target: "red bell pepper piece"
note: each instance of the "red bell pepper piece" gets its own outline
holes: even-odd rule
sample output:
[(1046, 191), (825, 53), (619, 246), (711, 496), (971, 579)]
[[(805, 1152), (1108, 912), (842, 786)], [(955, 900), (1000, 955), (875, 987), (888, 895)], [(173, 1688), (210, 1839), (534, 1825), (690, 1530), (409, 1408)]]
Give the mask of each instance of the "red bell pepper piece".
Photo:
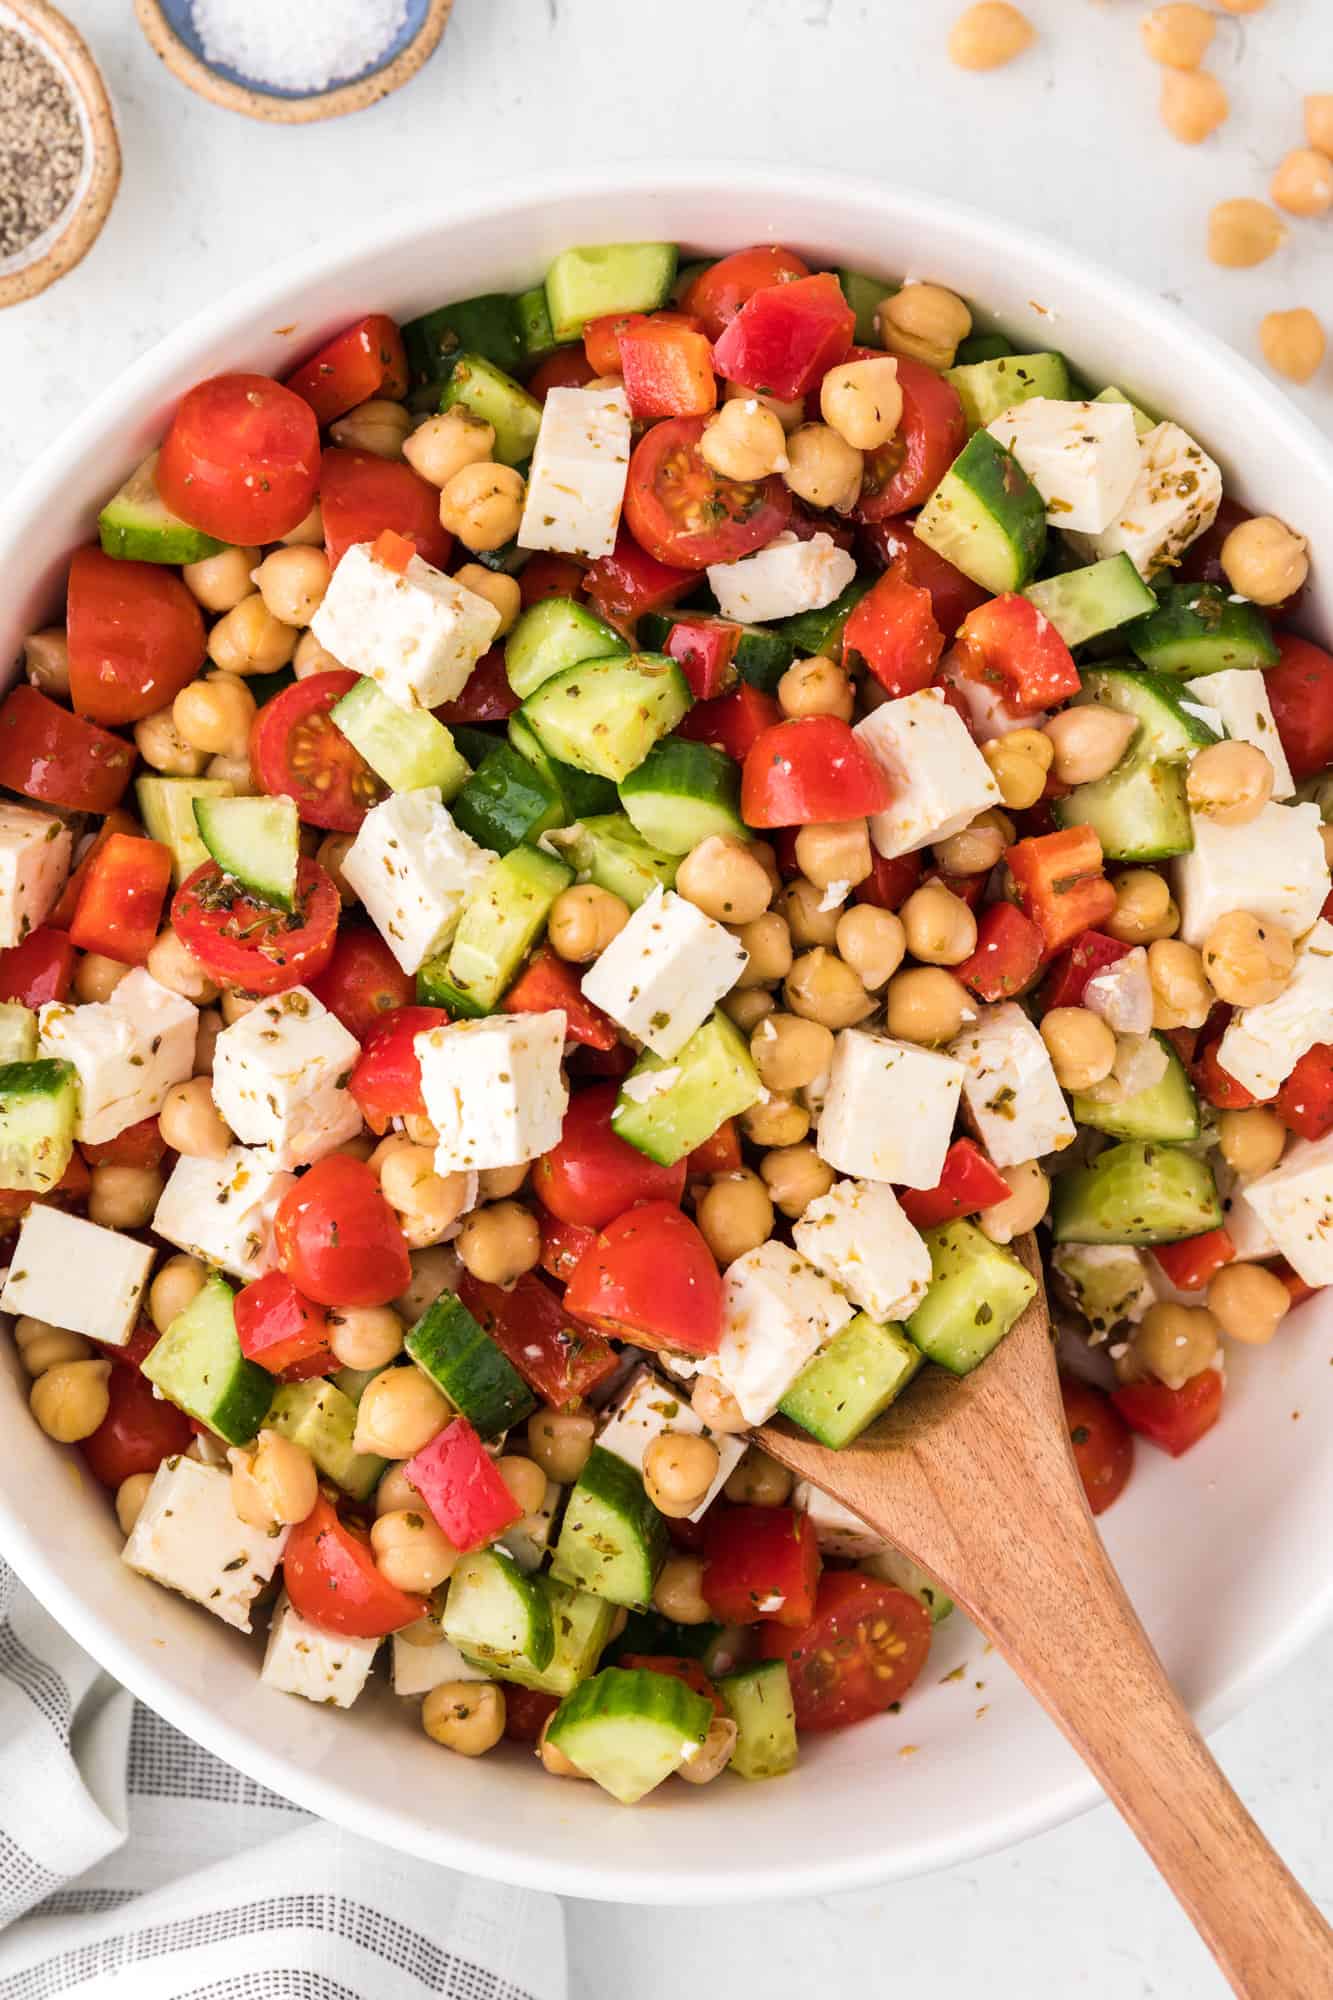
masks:
[(696, 1354), (716, 1353), (723, 1332), (723, 1285), (715, 1260), (697, 1226), (670, 1201), (656, 1200), (639, 1203), (602, 1228), (568, 1283), (565, 1302), (572, 1313), (621, 1337), (652, 1348)]
[(542, 1012), (559, 1009), (566, 1012), (566, 1040), (599, 1050), (612, 1050), (618, 1045), (618, 1033), (612, 1020), (582, 995), (576, 971), (546, 945), (536, 952), (521, 975), (505, 996), (501, 1008), (507, 1013)]
[(1196, 1089), (1215, 1110), (1234, 1110), (1251, 1108), (1259, 1101), (1245, 1086), (1229, 1075), (1218, 1060), (1218, 1046), (1233, 1009), (1222, 1003), (1211, 1011), (1200, 1034), (1195, 1060), (1191, 1069), (1191, 1077)]
[(559, 387), (583, 387), (602, 371), (592, 368), (581, 345), (567, 345), (556, 350), (536, 367), (526, 381), (528, 392), (542, 404), (551, 389)]
[(711, 701), (725, 694), (738, 678), (734, 662), (741, 636), (741, 627), (723, 620), (701, 615), (695, 618), (680, 619), (673, 624), (664, 645), (665, 654), (679, 663), (696, 701)]
[(1189, 1291), (1204, 1289), (1218, 1270), (1235, 1258), (1235, 1246), (1225, 1227), (1219, 1227), (1194, 1237), (1154, 1246), (1153, 1254), (1169, 1281), (1179, 1289)]
[(355, 1520), (341, 1521), (331, 1501), (321, 1492), (310, 1515), (292, 1529), (283, 1554), (283, 1582), (296, 1612), (321, 1628), (359, 1637), (382, 1637), (418, 1620), (429, 1610), (428, 1599), (399, 1590), (378, 1570), (366, 1531)]
[(1320, 1139), (1333, 1129), (1333, 1045), (1318, 1042), (1305, 1052), (1279, 1090), (1273, 1107), (1289, 1130), (1308, 1140)]
[(743, 1165), (739, 1132), (734, 1119), (727, 1118), (712, 1136), (689, 1154), (687, 1161), (687, 1180), (715, 1174), (734, 1172)]
[(97, 850), (86, 872), (68, 938), (81, 950), (98, 953), (126, 964), (143, 965), (158, 933), (164, 905), (171, 886), (173, 864), (171, 851), (163, 842), (116, 833)]
[(385, 528), (376, 536), (371, 548), (372, 559), (395, 574), (401, 576), (406, 575), (412, 561), (418, 552), (415, 543), (391, 528)]
[(785, 720), (760, 735), (746, 756), (742, 776), (741, 815), (752, 828), (770, 828), (855, 819), (885, 810), (893, 799), (893, 785), (846, 723), (829, 714)]
[(583, 332), (583, 350), (593, 377), (609, 375), (620, 372), (620, 353), (619, 340), (621, 333), (645, 320), (646, 315), (640, 311), (601, 314), (585, 322)]
[(924, 866), (923, 855), (918, 851), (890, 858), (882, 856), (872, 848), (872, 870), (870, 875), (853, 890), (853, 900), (896, 912), (920, 883)]
[(522, 1517), (522, 1510), (468, 1420), (459, 1415), (408, 1461), (403, 1471), (450, 1543), (466, 1553), (486, 1545)]
[(15, 686), (0, 706), (0, 785), (38, 801), (92, 813), (106, 813), (117, 806), (128, 784), (137, 753), (133, 744), (64, 708), (27, 683)]
[(326, 1309), (304, 1296), (284, 1273), (273, 1271), (240, 1289), (234, 1300), (234, 1316), (237, 1336), (242, 1352), (271, 1373), (293, 1381), (332, 1372), (338, 1364), (328, 1344), (329, 1324)]
[(1176, 1458), (1184, 1454), (1219, 1420), (1225, 1387), (1220, 1372), (1207, 1368), (1176, 1391), (1150, 1379), (1121, 1386), (1112, 1392), (1111, 1400), (1130, 1428)]
[(586, 571), (585, 588), (590, 605), (603, 618), (627, 634), (631, 634), (637, 619), (646, 612), (664, 609), (699, 584), (698, 570), (675, 568), (645, 552), (622, 525), (612, 552), (595, 560)]
[(1279, 1258), (1266, 1265), (1288, 1290), (1293, 1306), (1302, 1304), (1322, 1288), (1311, 1284), (1300, 1277), (1285, 1259)]
[(762, 734), (782, 721), (782, 711), (775, 698), (746, 683), (741, 684), (719, 698), (697, 703), (686, 715), (675, 732), (690, 740), (713, 744), (741, 764)]
[(484, 654), (473, 669), (460, 695), (432, 711), (437, 719), (446, 724), (479, 724), (504, 720), (519, 707), (520, 699), (510, 686), (505, 666), (503, 648), (496, 647)]
[(161, 1136), (159, 1121), (156, 1116), (146, 1118), (128, 1127), (111, 1139), (103, 1142), (81, 1142), (80, 1150), (90, 1166), (115, 1165), (154, 1170), (160, 1166), (168, 1149)]
[(821, 1563), (815, 1531), (807, 1515), (790, 1508), (722, 1505), (711, 1508), (705, 1518), (703, 1593), (715, 1617), (723, 1623), (750, 1624), (766, 1618), (782, 1625), (802, 1625), (812, 1617)]
[(881, 576), (853, 610), (843, 630), (842, 663), (851, 672), (860, 661), (892, 697), (900, 697), (923, 690), (931, 684), (944, 647), (944, 636), (936, 620), (929, 591), (913, 582), (904, 565), (895, 563)]
[(33, 931), (19, 944), (0, 953), (0, 1000), (16, 1003), (34, 1009), (47, 1002), (67, 1000), (70, 991), (74, 968), (75, 950), (70, 938), (61, 930), (43, 926)]
[(132, 815), (120, 808), (115, 808), (104, 819), (67, 880), (58, 901), (46, 918), (46, 924), (52, 928), (68, 930), (73, 918), (88, 868), (95, 854), (116, 833), (142, 835), (142, 827)]
[(898, 1195), (903, 1212), (917, 1229), (922, 1230), (950, 1221), (969, 1216), (1008, 1198), (1011, 1190), (999, 1172), (971, 1139), (959, 1137), (948, 1148), (940, 1180), (932, 1190), (902, 1189)]
[(663, 313), (630, 321), (618, 334), (618, 364), (634, 419), (648, 423), (659, 419), (706, 414), (717, 406), (717, 385), (713, 370), (711, 346), (696, 322), (683, 315)]
[(1053, 706), (1079, 693), (1081, 683), (1071, 652), (1049, 620), (1023, 594), (1011, 593), (990, 600), (969, 613), (958, 632), (954, 658), (963, 675), (995, 690), (1013, 713), (1028, 713)]
[(720, 336), (713, 350), (714, 367), (726, 379), (789, 402), (803, 396), (849, 353), (856, 318), (833, 274), (822, 273), (754, 291)]
[[(998, 901), (984, 910), (978, 922), (976, 950), (954, 969), (956, 977), (984, 1002), (1007, 1000), (1026, 990), (1037, 973), (1043, 953), (1042, 936), (1034, 923), (1012, 904)], [(985, 878), (978, 876), (964, 879), (982, 885)]]
[(541, 1236), (540, 1267), (564, 1286), (568, 1282), (583, 1255), (594, 1245), (596, 1230), (581, 1224), (561, 1220), (543, 1208), (538, 1217)]
[(1098, 931), (1090, 930), (1085, 932), (1051, 963), (1038, 993), (1038, 1005), (1042, 1014), (1058, 1007), (1072, 1007), (1080, 1004), (1090, 979), (1125, 956), (1131, 947)]
[(877, 568), (895, 567), (912, 583), (928, 591), (934, 618), (946, 639), (952, 639), (968, 613), (987, 600), (987, 592), (929, 546), (918, 540), (911, 525), (900, 517), (864, 522), (859, 531), (859, 546), (864, 556)]
[(382, 314), (371, 314), (342, 330), (286, 378), (286, 386), (311, 406), (320, 425), (324, 427), (362, 402), (378, 396), (397, 401), (405, 395), (408, 384), (408, 368), (401, 335), (395, 321)]
[(966, 876), (950, 875), (933, 867), (922, 876), (923, 883), (939, 883), (974, 912), (982, 905), (987, 886), (987, 876), (983, 874)]
[(426, 1108), (422, 1094), (420, 1062), (415, 1051), (416, 1036), (449, 1024), (449, 1015), (445, 1009), (421, 1005), (409, 1005), (393, 1009), (372, 1027), (364, 1038), (361, 1054), (350, 1073), (347, 1086), (373, 1131), (384, 1132), (393, 1118), (425, 1114)]
[(558, 1409), (579, 1401), (616, 1370), (619, 1358), (606, 1340), (566, 1310), (557, 1294), (532, 1272), (524, 1274), (508, 1289), (482, 1283), (465, 1271), (458, 1284), (458, 1295), (473, 1316), (543, 1401)]
[(1104, 874), (1100, 840), (1092, 827), (1080, 826), (1022, 840), (1009, 849), (1006, 858), (1018, 905), (1040, 930), (1046, 952), (1052, 954), (1085, 930), (1096, 928), (1115, 909), (1115, 890)]

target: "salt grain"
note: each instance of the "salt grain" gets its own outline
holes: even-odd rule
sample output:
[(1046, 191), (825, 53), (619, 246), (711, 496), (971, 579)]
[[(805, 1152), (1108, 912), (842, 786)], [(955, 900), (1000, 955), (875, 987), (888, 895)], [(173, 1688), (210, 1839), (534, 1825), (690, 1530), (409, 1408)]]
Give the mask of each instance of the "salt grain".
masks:
[(271, 0), (192, 0), (193, 22), (206, 60), (271, 88), (314, 92), (363, 73), (382, 59), (406, 23), (407, 0), (284, 0), (276, 7)]

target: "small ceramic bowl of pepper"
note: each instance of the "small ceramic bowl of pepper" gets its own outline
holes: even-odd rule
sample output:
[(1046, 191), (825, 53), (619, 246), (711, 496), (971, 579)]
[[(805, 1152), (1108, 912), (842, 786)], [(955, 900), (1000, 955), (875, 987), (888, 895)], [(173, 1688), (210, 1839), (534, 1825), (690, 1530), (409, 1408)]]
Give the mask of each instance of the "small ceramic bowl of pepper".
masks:
[[(303, 5), (257, 10), (256, 32), (248, 28), (238, 7), (217, 6), (216, 0), (135, 0), (135, 12), (148, 42), (174, 76), (208, 101), (266, 122), (300, 124), (341, 116), (370, 106), (411, 80), (439, 44), (453, 0), (400, 0), (397, 7), (380, 0), (384, 36), (377, 38), (374, 7), (367, 5), (343, 49), (354, 49), (347, 72), (339, 74), (337, 30), (354, 22), (347, 9), (312, 10), (310, 30), (302, 30)], [(330, 69), (327, 83), (310, 79), (317, 74), (321, 47), (326, 51)]]
[(80, 33), (48, 0), (0, 0), (0, 308), (31, 299), (76, 265), (90, 249), (105, 222), (120, 182), (121, 158), (112, 109), (100, 71)]

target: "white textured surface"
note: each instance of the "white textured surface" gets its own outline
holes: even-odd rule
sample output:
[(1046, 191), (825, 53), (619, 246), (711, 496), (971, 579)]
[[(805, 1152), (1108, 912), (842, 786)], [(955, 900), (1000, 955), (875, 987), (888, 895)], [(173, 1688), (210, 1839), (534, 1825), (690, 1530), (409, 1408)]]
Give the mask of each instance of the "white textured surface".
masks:
[[(123, 366), (211, 293), (428, 191), (569, 159), (571, 102), (594, 112), (577, 125), (583, 162), (699, 151), (848, 168), (952, 195), (1044, 230), (1177, 299), (1249, 353), (1265, 310), (1333, 299), (1333, 224), (1296, 224), (1288, 247), (1255, 272), (1218, 272), (1202, 254), (1207, 207), (1224, 194), (1262, 194), (1270, 165), (1298, 138), (1301, 89), (1333, 87), (1333, 14), (1325, 0), (1278, 0), (1261, 16), (1221, 21), (1212, 64), (1233, 95), (1233, 119), (1210, 143), (1189, 152), (1165, 138), (1155, 115), (1157, 78), (1138, 51), (1132, 0), (1025, 0), (1048, 38), (1013, 70), (986, 78), (956, 77), (940, 52), (951, 1), (674, 0), (670, 45), (696, 64), (662, 82), (663, 14), (643, 4), (609, 11), (602, 0), (458, 0), (442, 49), (415, 83), (372, 113), (305, 131), (264, 128), (202, 104), (166, 79), (121, 0), (64, 0), (103, 62), (120, 111), (127, 149), (125, 186), (102, 241), (79, 271), (38, 301), (0, 315), (0, 378), (12, 385), (0, 431), (0, 477), (8, 479)], [(570, 1904), (571, 1991), (586, 2000), (660, 2000), (726, 1978), (741, 2000), (807, 2000), (824, 1992), (887, 1991), (886, 1968), (910, 1967), (911, 1990), (931, 2000), (970, 2000), (979, 1989), (1090, 2000), (1220, 2000), (1225, 1989), (1128, 1835), (1106, 1809), (1008, 1853), (880, 1891), (736, 1911), (653, 1912)], [(1230, 1776), (1299, 1875), (1327, 1897), (1333, 1890), (1333, 1769), (1326, 1726), (1333, 1634), (1215, 1739)], [(1333, 427), (1333, 362), (1297, 400)]]

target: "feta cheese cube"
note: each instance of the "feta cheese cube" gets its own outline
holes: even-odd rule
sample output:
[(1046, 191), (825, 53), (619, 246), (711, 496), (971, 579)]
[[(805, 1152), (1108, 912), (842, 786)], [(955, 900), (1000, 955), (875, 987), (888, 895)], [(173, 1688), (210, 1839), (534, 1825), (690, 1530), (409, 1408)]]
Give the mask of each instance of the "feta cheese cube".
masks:
[(341, 868), (404, 971), (411, 973), (449, 944), (468, 898), (479, 888), (497, 857), (457, 827), (434, 786), (395, 794), (368, 812)]
[(284, 1527), (277, 1534), (242, 1523), (232, 1503), (230, 1472), (181, 1455), (161, 1462), (134, 1527), (121, 1553), (129, 1568), (197, 1602), (236, 1629), (250, 1631), (250, 1607), (276, 1571), (290, 1531)]
[(273, 1220), (281, 1200), (296, 1178), (279, 1167), (268, 1149), (233, 1146), (220, 1159), (180, 1156), (166, 1184), (152, 1222), (156, 1232), (177, 1247), (247, 1282), (263, 1275), (276, 1262), (272, 1241)]
[(730, 933), (684, 897), (656, 887), (582, 978), (584, 996), (658, 1056), (669, 1059), (678, 1053), (740, 976), (748, 962), (748, 953)]
[(13, 948), (42, 924), (59, 897), (69, 872), (72, 847), (71, 831), (60, 818), (10, 801), (0, 801), (0, 948)]
[(813, 1526), (821, 1553), (836, 1559), (861, 1560), (876, 1554), (888, 1545), (860, 1516), (806, 1480), (799, 1480), (793, 1490), (791, 1504), (796, 1510), (805, 1514)]
[(361, 1049), (356, 1040), (307, 988), (298, 986), (267, 998), (223, 1030), (215, 1043), (212, 1092), (215, 1104), (237, 1138), (247, 1145), (267, 1147), (279, 1166), (292, 1167), (313, 1162), (362, 1130), (360, 1107), (346, 1086)]
[(1245, 1198), (1277, 1249), (1305, 1282), (1314, 1286), (1333, 1285), (1333, 1133), (1317, 1141), (1297, 1140), (1288, 1150), (1276, 1168), (1247, 1184)]
[(700, 1373), (713, 1376), (732, 1394), (749, 1424), (760, 1424), (773, 1415), (788, 1387), (821, 1347), (855, 1315), (851, 1303), (798, 1252), (772, 1239), (733, 1262), (724, 1275), (724, 1325), (719, 1349), (701, 1365)]
[(70, 1061), (78, 1074), (78, 1110), (74, 1135), (81, 1141), (101, 1143), (160, 1111), (170, 1087), (192, 1075), (199, 1010), (144, 970), (136, 967), (125, 976), (107, 1001), (75, 1006), (51, 1002), (39, 1008), (40, 1055)]
[(765, 622), (825, 607), (833, 602), (856, 576), (855, 559), (823, 531), (804, 541), (785, 533), (760, 551), (732, 562), (709, 565), (708, 581), (723, 617), (745, 623)]
[(1186, 549), (1213, 524), (1222, 495), (1222, 478), (1219, 467), (1186, 432), (1171, 422), (1155, 425), (1138, 440), (1139, 459), (1137, 477), (1114, 517), (1102, 531), (1089, 534), (1066, 528), (1069, 541), (1092, 562), (1124, 551), (1145, 581), (1178, 562)]
[(1066, 401), (1037, 396), (1008, 410), (988, 426), (990, 434), (1014, 455), (1046, 504), (1049, 525), (1097, 534), (1108, 528), (1128, 497), (1139, 473), (1138, 438), (1129, 404)]
[(1263, 671), (1237, 668), (1214, 673), (1190, 684), (1219, 716), (1224, 733), (1232, 739), (1250, 743), (1264, 752), (1274, 769), (1273, 798), (1280, 801), (1291, 797), (1296, 786), (1278, 733)]
[(153, 1248), (117, 1231), (70, 1215), (50, 1205), (35, 1204), (25, 1213), (0, 1297), (0, 1308), (17, 1316), (27, 1315), (111, 1345), (122, 1346), (130, 1339), (154, 1259)]
[(378, 1638), (349, 1637), (320, 1628), (301, 1616), (283, 1591), (271, 1619), (260, 1681), (278, 1690), (345, 1709), (350, 1707), (364, 1687), (380, 1643)]
[(429, 1117), (440, 1137), (434, 1160), (439, 1174), (522, 1165), (551, 1149), (559, 1139), (569, 1095), (561, 1066), (567, 1024), (563, 1009), (531, 1014), (497, 1015), (453, 1023), (417, 1036), (413, 1044), (421, 1066), (422, 1092)]
[(844, 1180), (808, 1204), (792, 1231), (794, 1244), (813, 1265), (844, 1290), (860, 1308), (880, 1323), (907, 1318), (924, 1296), (933, 1274), (929, 1252), (922, 1238), (904, 1214), (891, 1187), (882, 1182)]
[(965, 1070), (952, 1056), (850, 1027), (837, 1036), (827, 1093), (817, 1129), (817, 1152), (838, 1171), (853, 1177), (925, 1189), (937, 1186), (953, 1130)]
[(1330, 870), (1324, 854), (1319, 807), (1312, 803), (1289, 805), (1269, 802), (1255, 819), (1241, 825), (1222, 825), (1205, 816), (1192, 816), (1194, 848), (1173, 863), (1175, 895), (1181, 911), (1180, 937), (1199, 949), (1221, 916), (1240, 909), (1280, 926), (1298, 938), (1316, 921), (1330, 890)]
[(491, 1677), (484, 1669), (471, 1665), (455, 1646), (441, 1635), (433, 1643), (417, 1644), (399, 1631), (394, 1633), (392, 1641), (392, 1673), (394, 1694), (406, 1697), (422, 1696), (441, 1683), (452, 1681), (488, 1681)]
[(855, 734), (893, 786), (893, 804), (868, 820), (873, 846), (887, 858), (913, 852), (963, 830), (980, 812), (1000, 802), (1000, 793), (994, 777), (964, 723), (939, 690), (929, 689), (882, 704), (856, 726)]
[(1077, 1133), (1040, 1032), (1018, 1004), (1007, 1002), (989, 1007), (950, 1044), (949, 1054), (965, 1068), (962, 1092), (969, 1119), (995, 1167), (1015, 1166), (1069, 1146)]
[(1238, 1010), (1229, 1021), (1217, 1049), (1217, 1061), (1225, 1072), (1261, 1100), (1273, 1097), (1300, 1059), (1315, 1044), (1333, 1041), (1333, 926), (1321, 918), (1298, 945), (1292, 975), (1286, 988), (1272, 1001)]
[(716, 1447), (720, 1458), (717, 1473), (705, 1497), (688, 1518), (699, 1521), (722, 1489), (746, 1449), (744, 1438), (712, 1432), (696, 1415), (687, 1399), (663, 1380), (650, 1365), (644, 1364), (631, 1375), (604, 1412), (604, 1423), (596, 1442), (642, 1472), (647, 1448), (655, 1438), (670, 1431), (708, 1438)]
[(628, 471), (631, 439), (630, 409), (624, 389), (557, 387), (547, 393), (530, 465), (526, 498), (517, 538), (522, 548), (557, 551), (593, 559), (610, 553), (614, 547)]
[(350, 546), (339, 562), (310, 627), (319, 643), (345, 666), (373, 680), (388, 698), (405, 709), (430, 709), (457, 698), (498, 629), (501, 616), (495, 606), (415, 554), (402, 573), (375, 558), (368, 542)]
[(1278, 1247), (1248, 1198), (1248, 1190), (1258, 1175), (1243, 1179), (1237, 1176), (1219, 1160), (1214, 1170), (1224, 1213), (1224, 1225), (1235, 1249), (1236, 1258), (1241, 1261), (1257, 1260), (1278, 1255)]

